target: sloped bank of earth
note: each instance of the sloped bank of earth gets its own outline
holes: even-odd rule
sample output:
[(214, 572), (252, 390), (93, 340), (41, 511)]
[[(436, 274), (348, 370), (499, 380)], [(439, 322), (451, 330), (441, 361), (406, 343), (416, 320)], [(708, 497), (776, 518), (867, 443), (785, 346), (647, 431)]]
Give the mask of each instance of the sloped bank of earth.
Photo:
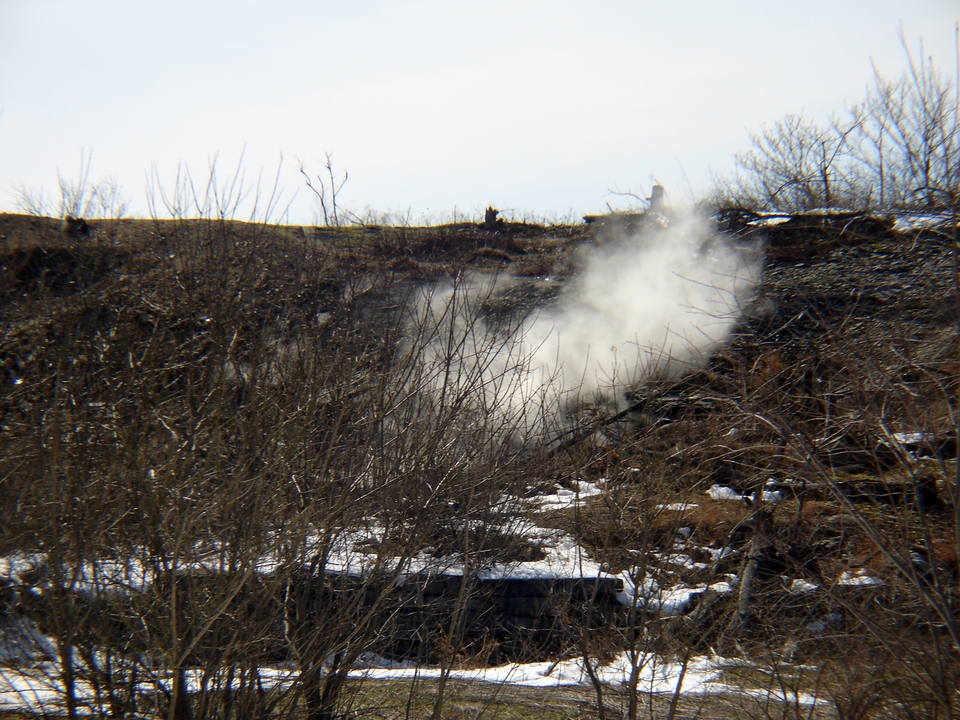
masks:
[[(802, 218), (758, 226), (756, 219), (725, 220), (730, 232), (767, 238), (771, 258), (743, 329), (733, 340), (731, 351), (713, 364), (722, 373), (730, 369), (723, 364), (748, 363), (758, 374), (780, 374), (802, 383), (843, 363), (835, 351), (840, 334), (845, 344), (856, 338), (878, 343), (894, 325), (909, 355), (947, 375), (957, 358), (950, 343), (951, 326), (941, 300), (950, 294), (950, 253), (937, 235), (922, 232), (892, 235), (890, 222), (866, 221), (825, 224)], [(575, 228), (549, 229), (506, 225), (494, 233), (466, 224), (436, 229), (353, 229), (342, 231), (260, 228), (243, 233), (281, 250), (265, 252), (249, 310), (253, 317), (295, 311), (311, 314), (331, 311), (352, 274), (386, 268), (421, 281), (464, 267), (511, 272), (522, 278), (513, 306), (549, 300), (555, 278), (570, 275), (576, 245), (589, 241), (589, 232)], [(8, 251), (4, 265), (5, 312), (18, 348), (7, 342), (3, 361), (7, 383), (27, 382), (23, 359), (36, 355), (28, 333), (17, 332), (21, 320), (33, 330), (49, 302), (54, 314), (74, 292), (88, 293), (108, 278), (127, 279), (157, 272), (156, 249), (168, 250), (172, 237), (193, 233), (182, 224), (129, 221), (94, 224), (88, 237), (63, 237), (56, 221), (7, 215), (0, 218), (0, 235)], [(695, 376), (681, 393), (656, 388), (637, 411), (655, 421), (703, 409), (701, 377)], [(102, 308), (112, 302), (149, 330), (157, 314), (157, 305), (129, 284), (130, 296), (119, 282), (119, 292), (99, 303)], [(298, 267), (296, 248), (304, 239), (321, 241), (324, 249), (320, 284)], [(151, 293), (162, 297), (162, 288), (146, 282)], [(188, 324), (206, 321), (202, 318), (175, 318)], [(732, 480), (721, 470), (715, 479), (724, 482)], [(307, 284), (294, 293), (291, 289), (298, 280)]]

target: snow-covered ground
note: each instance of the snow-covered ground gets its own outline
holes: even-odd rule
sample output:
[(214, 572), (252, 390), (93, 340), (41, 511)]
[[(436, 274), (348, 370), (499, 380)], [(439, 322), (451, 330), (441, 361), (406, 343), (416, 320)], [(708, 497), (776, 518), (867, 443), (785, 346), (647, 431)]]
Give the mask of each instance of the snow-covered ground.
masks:
[[(538, 511), (576, 508), (603, 493), (604, 480), (597, 484), (577, 481), (572, 489), (558, 486), (556, 492), (532, 498), (503, 498), (503, 507), (522, 507), (534, 514), (511, 516), (504, 524), (491, 529), (524, 539), (541, 551), (542, 559), (496, 563), (475, 571), (479, 580), (533, 579), (556, 580), (610, 578), (622, 581), (621, 603), (672, 616), (689, 609), (690, 600), (708, 590), (719, 593), (731, 592), (738, 582), (735, 574), (708, 585), (685, 585), (682, 581), (665, 587), (651, 578), (646, 565), (614, 573), (605, 570), (574, 537), (562, 531), (538, 526), (535, 519)], [(432, 548), (425, 548), (408, 557), (378, 557), (376, 549), (384, 538), (384, 529), (374, 521), (361, 527), (339, 531), (326, 539), (326, 573), (361, 576), (372, 568), (401, 569), (400, 580), (421, 575), (460, 576), (465, 572), (462, 559), (456, 555), (438, 557)], [(114, 559), (88, 562), (76, 576), (73, 589), (78, 592), (136, 592), (145, 590), (153, 580), (143, 561), (132, 556), (122, 561)], [(637, 561), (689, 571), (705, 570), (722, 558), (735, 553), (731, 548), (702, 547), (687, 541), (691, 528), (680, 527), (676, 544)], [(23, 585), (22, 575), (42, 576), (47, 557), (40, 553), (0, 556), (0, 579), (13, 586)], [(191, 561), (180, 566), (216, 573), (222, 560), (215, 547), (196, 551)], [(862, 571), (843, 573), (837, 580), (838, 586), (873, 585), (881, 582)], [(715, 485), (705, 492), (716, 501), (748, 501), (747, 497), (728, 487)], [(268, 574), (275, 571), (281, 561), (270, 552), (257, 560), (257, 572)], [(322, 541), (317, 533), (306, 536), (300, 554), (306, 558), (314, 555)], [(690, 503), (674, 503), (658, 506), (661, 511), (684, 511), (699, 507)], [(817, 587), (798, 579), (791, 588), (791, 592), (808, 592)], [(778, 502), (783, 498), (778, 490), (763, 491), (763, 501)], [(693, 560), (696, 553), (710, 557), (710, 564)], [(640, 577), (646, 578), (638, 586), (634, 579)], [(43, 582), (32, 589), (44, 588)], [(771, 478), (768, 487), (776, 485)]]
[(951, 229), (953, 222), (953, 216), (949, 213), (934, 213), (908, 213), (897, 216), (893, 227), (894, 232), (911, 232), (921, 230), (942, 230)]
[[(591, 667), (600, 682), (611, 685), (627, 685), (634, 671), (638, 677), (638, 692), (690, 695), (736, 693), (756, 695), (761, 692), (727, 684), (723, 680), (723, 669), (740, 666), (744, 663), (714, 655), (691, 657), (686, 664), (651, 654), (631, 655), (625, 652), (618, 655), (609, 663)], [(0, 667), (0, 709), (42, 714), (60, 714), (64, 712), (62, 683), (56, 662), (45, 662), (23, 667)], [(534, 687), (588, 686), (591, 681), (582, 658), (552, 662), (514, 663), (488, 668), (454, 669), (449, 676), (454, 679), (502, 685)], [(442, 668), (402, 664), (366, 655), (349, 674), (356, 679), (376, 680), (428, 679), (440, 677)], [(288, 667), (259, 667), (260, 685), (264, 690), (289, 687), (296, 679), (297, 673)], [(75, 693), (84, 714), (109, 714), (109, 707), (97, 705), (97, 694), (88, 683), (79, 682)], [(807, 705), (817, 704), (817, 697), (805, 694), (785, 696), (764, 689), (763, 694), (772, 698)], [(146, 697), (169, 687), (169, 676), (141, 683), (139, 689)], [(201, 671), (188, 671), (186, 676), (188, 692), (198, 692), (201, 688)]]

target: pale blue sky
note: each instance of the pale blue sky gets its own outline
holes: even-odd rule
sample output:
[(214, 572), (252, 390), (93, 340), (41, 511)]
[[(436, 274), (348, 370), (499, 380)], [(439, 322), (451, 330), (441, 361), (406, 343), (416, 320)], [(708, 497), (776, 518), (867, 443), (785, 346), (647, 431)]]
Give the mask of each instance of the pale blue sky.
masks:
[(625, 204), (607, 192), (612, 189), (647, 192), (655, 176), (676, 202), (707, 189), (711, 173), (732, 169), (732, 155), (748, 145), (747, 132), (795, 111), (822, 120), (860, 100), (871, 77), (871, 59), (886, 75), (897, 76), (905, 67), (897, 26), (915, 47), (920, 38), (943, 70), (955, 71), (954, 24), (960, 14), (957, 0), (634, 1), (494, 0), (352, 1), (0, 0), (0, 210), (13, 210), (17, 185), (55, 189), (57, 172), (76, 177), (82, 149), (93, 150), (92, 178), (110, 174), (118, 180), (134, 214), (146, 214), (145, 175), (154, 163), (164, 185), (172, 185), (180, 162), (201, 178), (215, 152), (225, 173), (245, 149), (246, 176), (274, 175), (282, 152), (280, 180), (293, 222), (312, 222), (315, 211), (297, 175), (298, 158), (316, 173), (329, 150), (336, 166), (351, 173), (340, 202), (354, 210), (409, 212), (412, 221), (449, 219), (454, 210), (473, 216), (489, 203), (527, 217), (578, 215)]

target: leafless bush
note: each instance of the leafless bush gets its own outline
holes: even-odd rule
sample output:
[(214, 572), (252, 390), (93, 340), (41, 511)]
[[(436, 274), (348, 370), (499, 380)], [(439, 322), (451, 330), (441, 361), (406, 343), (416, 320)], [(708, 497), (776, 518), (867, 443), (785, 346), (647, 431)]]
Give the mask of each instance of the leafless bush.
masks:
[(301, 162), (300, 173), (304, 178), (306, 185), (314, 195), (323, 217), (323, 224), (327, 227), (340, 227), (342, 209), (338, 204), (338, 197), (349, 177), (345, 170), (341, 179), (337, 179), (333, 166), (332, 153), (326, 152), (324, 166), (327, 172), (328, 180), (321, 175), (317, 175), (314, 181)]
[(28, 188), (22, 185), (17, 188), (16, 207), (24, 213), (40, 217), (52, 215), (61, 218), (118, 219), (124, 216), (127, 210), (127, 202), (123, 197), (116, 180), (108, 175), (92, 183), (90, 179), (92, 151), (85, 155), (81, 153), (79, 172), (76, 179), (70, 179), (58, 172), (58, 182), (59, 200), (49, 199), (43, 188), (37, 189)]

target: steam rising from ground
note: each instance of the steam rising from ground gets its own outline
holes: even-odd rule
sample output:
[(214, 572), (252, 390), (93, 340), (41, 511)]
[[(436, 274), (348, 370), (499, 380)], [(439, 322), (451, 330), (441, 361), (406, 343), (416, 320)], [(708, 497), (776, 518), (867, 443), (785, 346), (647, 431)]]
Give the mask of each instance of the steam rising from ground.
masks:
[(491, 308), (517, 288), (518, 279), (477, 274), (459, 277), (447, 284), (425, 288), (418, 312), (418, 321), (432, 330), (423, 348), (430, 381), (445, 399), (468, 400), (481, 410), (495, 410), (520, 421), (518, 428), (525, 434), (541, 435), (560, 426), (571, 409), (583, 403), (601, 403), (622, 410), (625, 391), (645, 381), (675, 377), (706, 362), (733, 330), (758, 280), (761, 259), (755, 250), (736, 246), (730, 239), (714, 232), (709, 221), (689, 214), (666, 223), (648, 222), (641, 231), (612, 233), (584, 251), (576, 277), (565, 285), (554, 303), (512, 323), (497, 317)]

